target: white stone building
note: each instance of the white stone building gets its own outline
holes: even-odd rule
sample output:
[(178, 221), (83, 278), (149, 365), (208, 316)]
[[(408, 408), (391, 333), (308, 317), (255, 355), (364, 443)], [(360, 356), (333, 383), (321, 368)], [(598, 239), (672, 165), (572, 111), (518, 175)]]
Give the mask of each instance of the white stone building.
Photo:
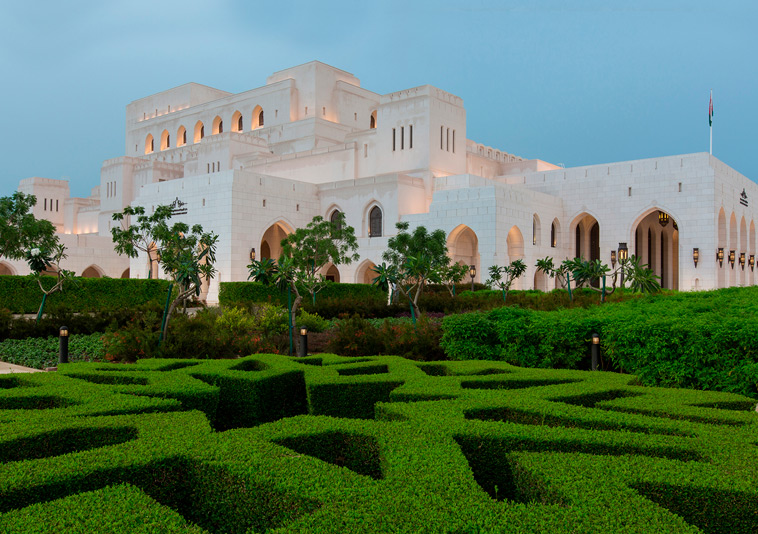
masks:
[[(33, 178), (22, 180), (18, 190), (38, 195), (35, 215), (54, 221), (71, 253), (66, 267), (86, 276), (147, 277), (146, 258), (131, 260), (115, 255), (110, 237), (111, 216), (131, 203), (151, 209), (160, 204), (175, 204), (176, 218), (218, 233), (218, 274), (207, 289), (208, 302), (217, 301), (219, 281), (245, 280), (252, 249), (258, 258), (278, 256), (281, 237), (319, 215), (327, 218), (341, 210), (359, 238), (361, 260), (352, 265), (327, 267), (324, 274), (339, 282), (369, 282), (398, 220), (445, 230), (452, 259), (477, 266), (477, 281), (485, 279), (488, 266), (522, 258), (530, 268), (517, 286), (547, 290), (553, 285), (534, 269), (535, 260), (549, 255), (559, 261), (579, 255), (610, 264), (622, 243), (652, 266), (665, 287), (686, 290), (755, 284), (756, 230), (758, 185), (709, 155), (702, 153), (564, 169), (540, 160), (526, 160), (468, 139), (463, 99), (430, 85), (380, 95), (363, 88), (354, 75), (316, 61), (274, 73), (263, 87), (235, 94), (192, 83), (131, 102), (127, 107), (125, 155), (103, 162), (100, 181), (88, 199), (70, 198), (66, 181)], [(23, 262), (1, 261), (0, 274), (22, 274), (29, 271)], [(717, 261), (718, 250), (723, 250), (723, 262)]]

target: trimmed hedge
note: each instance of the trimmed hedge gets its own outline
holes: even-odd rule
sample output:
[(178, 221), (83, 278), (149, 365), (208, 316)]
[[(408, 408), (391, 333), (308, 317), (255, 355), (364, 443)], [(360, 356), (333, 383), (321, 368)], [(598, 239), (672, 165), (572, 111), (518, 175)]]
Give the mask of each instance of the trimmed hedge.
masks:
[(433, 533), (570, 532), (709, 532), (754, 533), (758, 528), (758, 418), (753, 400), (733, 394), (630, 386), (630, 376), (611, 373), (528, 369), (490, 361), (418, 363), (396, 357), (345, 358), (329, 355), (299, 359), (271, 354), (231, 360), (144, 360), (132, 366), (94, 363), (63, 365), (58, 373), (0, 377), (0, 532), (257, 532), (300, 533), (429, 532)]
[(527, 367), (585, 369), (589, 366), (591, 335), (596, 331), (600, 336), (604, 368), (620, 369), (636, 374), (642, 384), (733, 392), (758, 398), (758, 323), (753, 319), (758, 313), (758, 287), (649, 296), (583, 309), (579, 308), (548, 312), (512, 307), (499, 308), (486, 314), (471, 314), (444, 317), (441, 344), (451, 359), (496, 359)]
[[(266, 302), (287, 305), (287, 293), (281, 291), (275, 286), (268, 286), (258, 282), (220, 282), (219, 303), (224, 306), (247, 305), (258, 302)], [(377, 287), (370, 284), (344, 284), (327, 282), (322, 290), (317, 293), (316, 298), (317, 302), (322, 299), (341, 299), (345, 298), (368, 299), (378, 299), (386, 303), (387, 294)], [(310, 301), (310, 295), (303, 289), (299, 289), (303, 298), (303, 305)]]
[[(155, 302), (165, 303), (169, 282), (164, 280), (117, 279), (106, 278), (76, 278), (72, 283), (64, 285), (64, 291), (52, 294), (46, 302), (46, 310), (50, 311), (61, 304), (76, 312), (100, 311), (103, 307), (114, 308), (133, 307)], [(35, 279), (31, 276), (10, 276), (0, 276), (0, 309), (5, 308), (14, 313), (36, 313), (41, 303), (42, 294)]]

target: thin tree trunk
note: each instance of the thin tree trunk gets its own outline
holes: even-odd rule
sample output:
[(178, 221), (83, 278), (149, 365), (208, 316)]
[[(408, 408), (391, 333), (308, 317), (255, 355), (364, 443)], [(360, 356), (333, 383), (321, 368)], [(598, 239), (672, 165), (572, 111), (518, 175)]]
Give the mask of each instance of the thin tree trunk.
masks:
[(176, 308), (181, 301), (194, 291), (193, 286), (191, 288), (180, 294), (171, 304), (169, 308), (163, 330), (163, 340), (165, 343), (168, 339), (168, 329), (170, 320), (173, 313)]

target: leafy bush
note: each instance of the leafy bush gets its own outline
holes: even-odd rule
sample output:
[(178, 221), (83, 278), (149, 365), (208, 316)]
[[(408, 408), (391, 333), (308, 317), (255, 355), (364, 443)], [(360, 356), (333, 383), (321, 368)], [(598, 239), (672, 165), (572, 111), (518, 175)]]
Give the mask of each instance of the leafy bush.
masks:
[(326, 320), (315, 313), (310, 313), (303, 309), (301, 310), (297, 319), (297, 327), (305, 327), (310, 332), (318, 333), (323, 332), (330, 327), (330, 321)]
[[(57, 366), (59, 358), (59, 337), (49, 337), (47, 338), (30, 338), (22, 340), (10, 339), (0, 342), (0, 360), (9, 363), (39, 369)], [(74, 334), (69, 337), (69, 362), (104, 361), (106, 355), (101, 339), (101, 334), (79, 335)]]
[(471, 359), (490, 360), (498, 359), (500, 352), (497, 335), (492, 321), (484, 313), (471, 313), (467, 314), (452, 315), (445, 317), (442, 323), (443, 333), (440, 344), (449, 358), (456, 360), (467, 360)]
[[(74, 278), (73, 282), (66, 286), (65, 292), (52, 294), (46, 303), (46, 310), (52, 311), (53, 306), (63, 305), (75, 312), (88, 312), (100, 310), (105, 305), (110, 308), (131, 308), (150, 303), (162, 304), (165, 300), (169, 282), (165, 280), (95, 278)], [(0, 303), (14, 313), (37, 313), (42, 297), (38, 286), (33, 276), (1, 276), (0, 281)]]

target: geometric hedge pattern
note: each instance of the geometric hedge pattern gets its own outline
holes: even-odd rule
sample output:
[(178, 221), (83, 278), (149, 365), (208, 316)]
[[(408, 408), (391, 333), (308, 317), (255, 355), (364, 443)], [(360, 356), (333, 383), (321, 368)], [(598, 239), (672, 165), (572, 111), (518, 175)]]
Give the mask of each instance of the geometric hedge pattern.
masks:
[(349, 358), (327, 355), (298, 359), (274, 354), (231, 360), (143, 360), (134, 365), (63, 364), (56, 373), (0, 376), (0, 532), (231, 532), (314, 533), (417, 532), (450, 533), (541, 532), (694, 532), (758, 533), (758, 416), (753, 399), (725, 393), (640, 387), (630, 375), (596, 372), (524, 369), (497, 362), (476, 361), (421, 363), (394, 357)]

